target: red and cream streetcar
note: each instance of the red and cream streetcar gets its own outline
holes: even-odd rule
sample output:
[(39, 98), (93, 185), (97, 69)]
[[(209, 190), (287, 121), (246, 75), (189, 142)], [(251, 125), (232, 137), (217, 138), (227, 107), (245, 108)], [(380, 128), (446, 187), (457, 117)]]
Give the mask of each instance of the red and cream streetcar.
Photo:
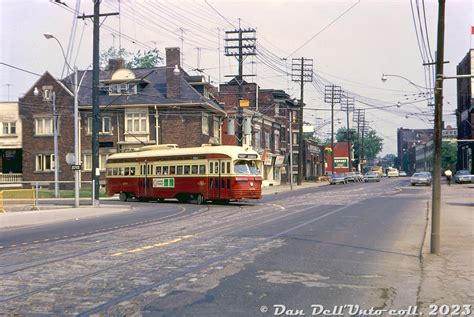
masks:
[(235, 201), (243, 199), (259, 199), (261, 195), (262, 176), (260, 171), (261, 159), (259, 154), (252, 149), (236, 146), (206, 146), (190, 148), (180, 148), (176, 145), (157, 145), (153, 146), (145, 146), (134, 151), (114, 154), (107, 159), (107, 177), (106, 188), (109, 197), (117, 193), (123, 202), (132, 197), (142, 200), (157, 199), (161, 201), (168, 198), (175, 198), (182, 202), (195, 201), (200, 204), (206, 201)]

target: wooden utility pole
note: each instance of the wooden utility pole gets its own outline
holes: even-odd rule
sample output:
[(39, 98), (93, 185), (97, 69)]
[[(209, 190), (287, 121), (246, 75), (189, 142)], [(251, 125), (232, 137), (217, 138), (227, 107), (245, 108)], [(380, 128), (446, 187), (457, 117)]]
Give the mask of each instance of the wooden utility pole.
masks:
[(238, 74), (233, 76), (238, 85), (237, 126), (238, 126), (237, 133), (237, 141), (239, 146), (243, 146), (243, 140), (244, 136), (243, 131), (243, 112), (240, 103), (243, 96), (242, 92), (243, 78), (245, 76), (243, 73), (243, 62), (247, 56), (256, 55), (256, 30), (252, 28), (242, 29), (239, 24), (239, 29), (236, 30), (226, 31), (225, 46), (225, 56), (232, 56), (236, 57), (238, 64)]
[(333, 174), (335, 173), (334, 150), (334, 104), (336, 103), (340, 103), (341, 99), (341, 88), (340, 86), (332, 85), (327, 85), (329, 86), (325, 86), (325, 92), (324, 101), (331, 104), (331, 162), (331, 173)]
[(292, 58), (292, 81), (299, 82), (300, 84), (300, 99), (299, 103), (298, 124), (299, 128), (298, 139), (298, 166), (297, 185), (301, 185), (303, 177), (305, 173), (304, 164), (305, 161), (304, 152), (303, 120), (304, 94), (304, 82), (313, 82), (313, 60), (302, 57), (300, 58)]
[(442, 122), (443, 100), (443, 77), (444, 55), (445, 20), (445, 0), (439, 0), (438, 21), (437, 47), (436, 60), (436, 73), (435, 96), (435, 107), (434, 130), (434, 148), (433, 169), (432, 200), (432, 211), (431, 242), (430, 249), (431, 253), (438, 254), (440, 253), (440, 211), (441, 189), (441, 156), (442, 134)]
[(98, 134), (100, 122), (99, 95), (99, 71), (100, 53), (99, 51), (100, 47), (99, 43), (100, 29), (100, 17), (107, 16), (119, 15), (119, 13), (114, 13), (100, 14), (100, 0), (94, 0), (94, 15), (86, 15), (78, 16), (79, 19), (92, 18), (93, 22), (93, 63), (92, 86), (92, 162), (92, 173), (91, 177), (94, 183), (93, 193), (94, 201), (94, 205), (97, 205), (99, 201), (100, 175), (99, 164), (99, 149)]

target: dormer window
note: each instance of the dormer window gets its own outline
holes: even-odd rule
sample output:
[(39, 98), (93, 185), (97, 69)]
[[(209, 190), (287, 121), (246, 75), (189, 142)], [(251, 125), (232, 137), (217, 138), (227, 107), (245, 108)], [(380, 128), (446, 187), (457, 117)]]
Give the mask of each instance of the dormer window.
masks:
[(121, 83), (119, 84), (109, 84), (109, 95), (132, 95), (137, 94), (137, 84)]

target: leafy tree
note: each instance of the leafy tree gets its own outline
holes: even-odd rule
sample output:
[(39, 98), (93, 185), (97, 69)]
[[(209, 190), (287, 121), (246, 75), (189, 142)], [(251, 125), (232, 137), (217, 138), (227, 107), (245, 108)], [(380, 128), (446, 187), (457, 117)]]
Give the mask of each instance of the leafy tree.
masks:
[(155, 67), (161, 62), (163, 61), (163, 57), (159, 56), (159, 52), (157, 48), (152, 49), (143, 51), (139, 50), (135, 53), (130, 52), (123, 48), (119, 49), (111, 47), (107, 50), (102, 52), (100, 56), (100, 64), (108, 66), (109, 59), (118, 58), (123, 58), (126, 62), (126, 67), (130, 69), (139, 68), (147, 68), (147, 69)]
[[(365, 158), (371, 160), (376, 158), (378, 154), (382, 151), (383, 147), (383, 139), (377, 135), (375, 130), (370, 130), (364, 138), (363, 146), (364, 148), (364, 154)], [(354, 147), (354, 151), (356, 154), (361, 153), (362, 143), (362, 138), (357, 139), (357, 130), (353, 129), (349, 129), (349, 139), (352, 143)], [(345, 128), (338, 129), (335, 137), (338, 142), (346, 142), (348, 139), (347, 129)]]
[(454, 143), (450, 143), (444, 142), (442, 143), (441, 152), (441, 166), (443, 170), (445, 170), (449, 169), (453, 171), (457, 170), (456, 169), (457, 155), (457, 145)]

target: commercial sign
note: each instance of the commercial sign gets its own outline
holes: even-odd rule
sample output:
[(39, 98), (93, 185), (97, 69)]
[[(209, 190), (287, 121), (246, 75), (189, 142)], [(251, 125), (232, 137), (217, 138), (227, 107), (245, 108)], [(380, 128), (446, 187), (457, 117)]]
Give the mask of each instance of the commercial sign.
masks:
[(153, 188), (174, 188), (175, 186), (175, 182), (174, 178), (154, 178), (153, 181)]
[(239, 103), (240, 107), (249, 107), (250, 103), (249, 104), (249, 100), (239, 100)]
[(335, 168), (347, 168), (349, 167), (348, 162), (348, 158), (344, 158), (338, 157), (340, 158), (334, 158), (334, 162)]
[(277, 155), (275, 161), (275, 166), (279, 166), (283, 165), (284, 161), (284, 156), (282, 155)]

